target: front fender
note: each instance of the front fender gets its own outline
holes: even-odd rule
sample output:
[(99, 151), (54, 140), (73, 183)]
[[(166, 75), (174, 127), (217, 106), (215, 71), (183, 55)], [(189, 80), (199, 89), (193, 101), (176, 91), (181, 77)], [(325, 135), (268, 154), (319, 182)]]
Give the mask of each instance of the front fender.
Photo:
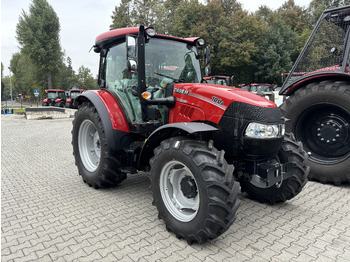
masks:
[(198, 122), (183, 122), (177, 123), (167, 124), (160, 127), (154, 131), (152, 133), (146, 140), (141, 151), (138, 164), (138, 168), (143, 170), (147, 166), (150, 159), (153, 155), (153, 151), (156, 147), (160, 145), (161, 141), (162, 141), (171, 137), (180, 136), (197, 133), (206, 132), (213, 132), (218, 130), (218, 129), (210, 125), (204, 123)]
[(120, 108), (118, 104), (112, 95), (108, 92), (104, 90), (91, 90), (83, 93), (76, 98), (77, 104), (80, 104), (84, 102), (89, 101), (93, 104), (97, 111), (100, 117), (102, 122), (103, 128), (105, 132), (108, 144), (113, 150), (118, 151), (122, 150), (126, 145), (126, 144), (130, 144), (129, 129), (123, 113)]

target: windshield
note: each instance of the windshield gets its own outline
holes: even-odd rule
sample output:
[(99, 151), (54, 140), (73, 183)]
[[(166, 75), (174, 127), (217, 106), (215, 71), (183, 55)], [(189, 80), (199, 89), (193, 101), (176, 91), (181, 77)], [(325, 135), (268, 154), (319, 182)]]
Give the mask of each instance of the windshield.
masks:
[(197, 47), (188, 45), (186, 43), (170, 40), (155, 38), (151, 38), (146, 45), (145, 53), (146, 81), (147, 86), (159, 86), (164, 87), (167, 83), (178, 80), (187, 83), (196, 83), (200, 82), (201, 78), (200, 64), (197, 58)]
[(73, 92), (71, 90), (70, 94), (70, 97), (74, 99), (78, 97), (81, 92), (80, 91), (78, 92)]
[(266, 85), (258, 85), (256, 86), (252, 86), (251, 89), (252, 92), (268, 92), (273, 91), (271, 87), (272, 86)]
[(49, 99), (56, 99), (58, 97), (57, 92), (48, 92), (47, 94)]

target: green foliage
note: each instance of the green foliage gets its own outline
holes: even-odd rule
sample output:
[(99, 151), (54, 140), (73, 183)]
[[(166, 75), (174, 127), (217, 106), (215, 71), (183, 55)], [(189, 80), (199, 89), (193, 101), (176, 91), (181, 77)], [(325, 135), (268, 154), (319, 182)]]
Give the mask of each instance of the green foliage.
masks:
[(17, 39), (20, 45), (22, 53), (31, 60), (31, 63), (37, 67), (36, 76), (40, 85), (46, 82), (48, 88), (52, 88), (53, 82), (57, 81), (59, 69), (62, 63), (62, 53), (59, 39), (60, 25), (58, 17), (53, 9), (46, 0), (33, 0), (29, 8), (29, 13), (22, 11), (22, 14), (19, 18), (19, 22), (16, 29)]
[(88, 90), (98, 89), (97, 82), (93, 77), (93, 76), (90, 69), (83, 66), (81, 66), (78, 71), (77, 78), (77, 86), (83, 89)]
[(296, 38), (291, 28), (289, 27), (280, 20), (276, 20), (269, 28), (266, 33), (261, 43), (260, 49), (259, 60), (260, 62), (258, 68), (259, 69), (256, 73), (260, 80), (264, 82), (281, 84), (281, 74), (289, 71), (293, 64), (291, 57), (293, 56), (295, 46)]
[(43, 93), (44, 91), (44, 86), (39, 83), (37, 76), (37, 72), (38, 68), (34, 65), (32, 61), (28, 55), (21, 53), (15, 53), (12, 57), (10, 63), (10, 67), (13, 74), (12, 80), (13, 88), (16, 94), (23, 93), (30, 94), (34, 93), (31, 91), (37, 89)]
[(133, 21), (131, 20), (132, 4), (131, 0), (122, 0), (120, 6), (118, 7), (116, 6), (112, 16), (111, 15), (112, 20), (112, 24), (110, 26), (111, 31), (113, 29), (133, 26)]

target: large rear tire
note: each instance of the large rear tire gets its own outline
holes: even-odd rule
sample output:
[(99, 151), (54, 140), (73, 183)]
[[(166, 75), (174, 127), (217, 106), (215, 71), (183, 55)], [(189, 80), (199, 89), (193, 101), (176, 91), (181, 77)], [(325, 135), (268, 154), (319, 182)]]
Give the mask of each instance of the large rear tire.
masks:
[(280, 163), (284, 164), (290, 162), (295, 164), (292, 170), (291, 169), (292, 176), (284, 180), (283, 180), (281, 184), (277, 184), (271, 187), (267, 188), (261, 188), (254, 186), (251, 182), (247, 180), (243, 180), (240, 182), (241, 186), (241, 191), (248, 193), (250, 197), (261, 202), (267, 202), (273, 204), (287, 201), (299, 194), (307, 182), (307, 178), (310, 168), (306, 165), (307, 161), (307, 155), (303, 149), (301, 143), (295, 141), (293, 134), (286, 134), (280, 150), (278, 156)]
[(309, 179), (314, 179), (324, 183), (329, 182), (339, 185), (343, 182), (350, 182), (350, 83), (343, 81), (323, 81), (309, 84), (304, 88), (299, 89), (290, 98), (285, 101), (281, 107), (285, 117), (291, 120), (286, 123), (286, 131), (294, 133), (297, 140), (302, 142), (305, 150), (309, 155), (309, 159), (308, 164), (311, 169)]
[(75, 119), (73, 120), (72, 141), (73, 149), (73, 153), (75, 157), (75, 163), (78, 168), (79, 173), (82, 177), (83, 181), (94, 188), (102, 188), (114, 186), (120, 183), (126, 178), (125, 174), (119, 171), (120, 167), (120, 161), (114, 156), (115, 154), (111, 149), (107, 143), (104, 129), (99, 114), (91, 102), (84, 102), (75, 114)]
[(220, 152), (213, 147), (211, 143), (207, 143), (203, 141), (183, 140), (187, 138), (172, 138), (164, 141), (154, 150), (155, 156), (150, 160), (151, 168), (151, 186), (154, 199), (154, 203), (158, 210), (160, 218), (164, 220), (167, 230), (175, 233), (177, 237), (186, 239), (189, 244), (196, 242), (201, 243), (209, 239), (214, 239), (226, 231), (235, 220), (239, 202), (237, 196), (239, 188), (233, 177), (233, 165), (228, 165), (223, 157), (225, 152)]

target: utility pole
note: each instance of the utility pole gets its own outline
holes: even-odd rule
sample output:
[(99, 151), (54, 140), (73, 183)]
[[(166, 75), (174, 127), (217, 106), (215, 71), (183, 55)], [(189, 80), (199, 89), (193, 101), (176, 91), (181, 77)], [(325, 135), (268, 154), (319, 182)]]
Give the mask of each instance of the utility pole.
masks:
[(10, 76), (10, 94), (11, 101), (12, 111), (11, 112), (13, 115), (14, 111), (13, 104), (12, 89), (12, 80), (11, 79), (12, 79), (11, 75), (11, 71), (10, 67), (8, 67)]

